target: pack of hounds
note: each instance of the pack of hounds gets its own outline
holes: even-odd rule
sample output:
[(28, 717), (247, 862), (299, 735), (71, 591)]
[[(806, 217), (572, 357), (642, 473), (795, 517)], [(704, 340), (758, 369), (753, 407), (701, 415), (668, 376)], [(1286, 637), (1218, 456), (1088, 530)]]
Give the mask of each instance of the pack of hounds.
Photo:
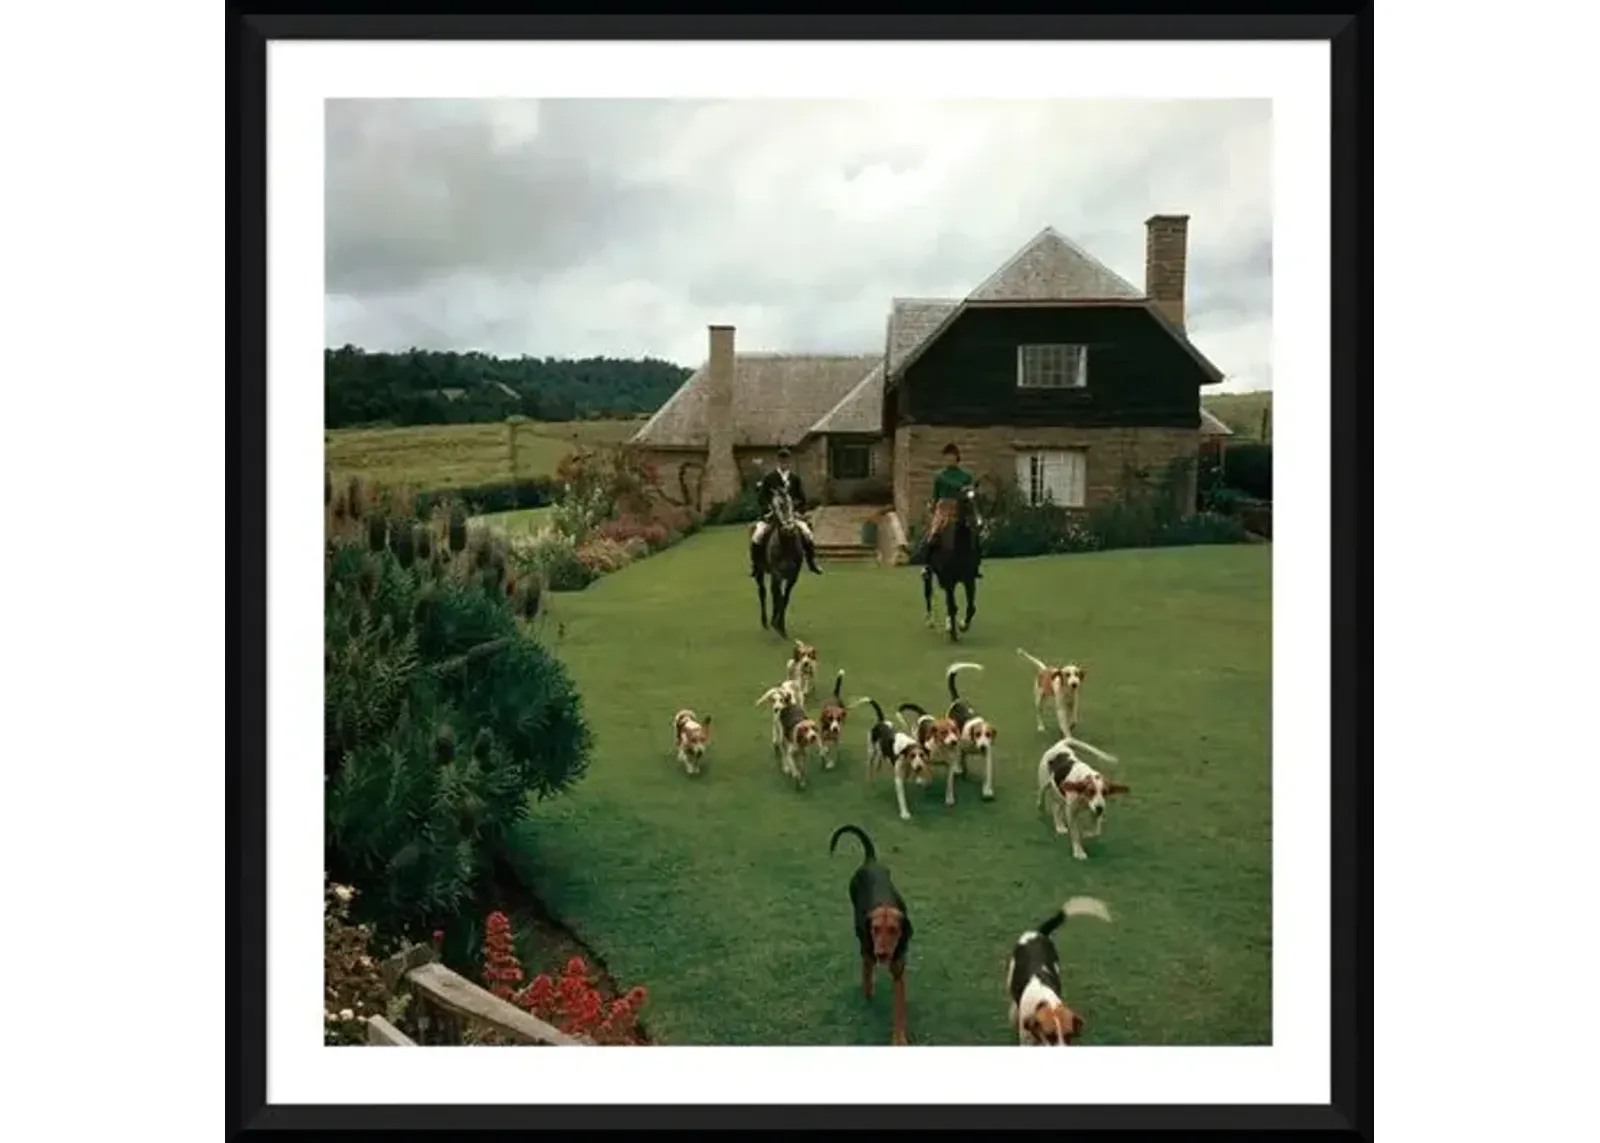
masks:
[[(816, 718), (809, 713), (817, 696), (818, 652), (815, 646), (796, 640), (782, 681), (768, 688), (755, 703), (770, 709), (772, 751), (781, 774), (800, 790), (806, 786), (809, 765), (832, 771), (840, 760), (850, 710), (870, 706), (873, 718), (865, 736), (864, 767), (868, 782), (889, 769), (901, 821), (911, 821), (906, 784), (928, 788), (943, 768), (945, 806), (956, 806), (956, 778), (981, 770), (983, 800), (994, 798), (997, 727), (958, 691), (958, 675), (985, 668), (974, 662), (952, 662), (944, 673), (948, 703), (938, 715), (911, 701), (897, 703), (892, 721), (876, 697), (843, 698), (844, 670), (836, 671), (831, 691), (820, 696)], [(1075, 663), (1052, 666), (1019, 648), (1016, 653), (1032, 667), (1031, 696), (1038, 731), (1045, 732), (1045, 715), (1052, 715), (1060, 737), (1042, 753), (1036, 769), (1037, 807), (1048, 810), (1056, 834), (1068, 836), (1074, 859), (1087, 860), (1085, 841), (1100, 837), (1109, 799), (1128, 792), (1128, 785), (1108, 778), (1078, 752), (1115, 765), (1119, 759), (1075, 736), (1087, 671)], [(1093, 897), (1072, 897), (1056, 912), (1016, 938), (1006, 967), (1008, 1018), (1022, 1045), (1066, 1046), (1081, 1038), (1085, 1020), (1064, 1001), (1060, 957), (1051, 935), (1068, 918), (1087, 915), (1110, 922), (1107, 906)], [(856, 836), (863, 848), (863, 859), (848, 884), (861, 965), (862, 994), (870, 1001), (877, 967), (888, 967), (893, 987), (893, 1044), (907, 1044), (904, 976), (912, 929), (909, 911), (867, 833), (856, 825), (841, 825), (830, 838), (830, 855), (844, 835)], [(673, 717), (677, 759), (689, 776), (702, 774), (711, 740), (711, 717), (684, 708)]]

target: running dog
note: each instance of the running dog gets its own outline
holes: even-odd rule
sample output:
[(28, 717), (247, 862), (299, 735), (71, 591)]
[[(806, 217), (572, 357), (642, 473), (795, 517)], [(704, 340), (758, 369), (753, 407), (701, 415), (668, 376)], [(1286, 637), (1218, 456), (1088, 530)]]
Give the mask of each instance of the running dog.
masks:
[(674, 718), (674, 732), (678, 760), (690, 776), (700, 774), (711, 727), (711, 717), (698, 718), (693, 711), (685, 709), (677, 712)]
[[(1075, 738), (1067, 737), (1054, 744), (1041, 755), (1037, 773), (1039, 806), (1043, 806), (1048, 798), (1056, 834), (1069, 834), (1075, 859), (1084, 860), (1088, 857), (1083, 845), (1084, 837), (1097, 838), (1101, 834), (1108, 797), (1129, 793), (1127, 784), (1111, 781), (1077, 755), (1073, 747), (1080, 747), (1107, 761), (1116, 762), (1116, 757)], [(1080, 819), (1085, 808), (1093, 815), (1093, 831), (1085, 835)]]
[(818, 660), (817, 648), (796, 639), (793, 649), (792, 657), (786, 664), (786, 678), (798, 685), (802, 704), (809, 701), (814, 690)]
[(818, 717), (820, 744), (819, 751), (823, 759), (823, 768), (830, 771), (837, 762), (842, 740), (842, 726), (848, 714), (842, 695), (844, 672), (841, 668), (837, 671), (831, 697), (825, 700)]
[(869, 782), (884, 763), (891, 765), (900, 818), (903, 822), (911, 819), (905, 793), (905, 782), (908, 777), (924, 788), (930, 783), (932, 775), (927, 753), (917, 739), (907, 734), (886, 718), (880, 705), (870, 697), (855, 701), (854, 705), (871, 705), (877, 720), (869, 730), (868, 751), (868, 776)]
[(771, 688), (758, 699), (756, 705), (768, 705), (773, 713), (772, 740), (774, 757), (779, 761), (781, 772), (794, 780), (797, 790), (806, 786), (805, 762), (807, 753), (816, 749), (820, 736), (817, 726), (806, 714), (793, 689), (786, 684)]
[(1019, 647), (1016, 652), (1036, 669), (1032, 689), (1032, 698), (1036, 716), (1037, 729), (1042, 732), (1046, 729), (1043, 719), (1043, 713), (1047, 704), (1053, 708), (1057, 725), (1062, 736), (1068, 736), (1078, 724), (1081, 689), (1086, 676), (1085, 667), (1072, 663), (1052, 667)]
[(956, 673), (965, 670), (984, 670), (981, 664), (963, 662), (950, 664), (946, 672), (947, 688), (951, 701), (946, 715), (959, 729), (957, 765), (962, 773), (966, 773), (966, 758), (972, 755), (980, 755), (984, 761), (984, 779), (981, 796), (985, 800), (991, 800), (995, 797), (994, 784), (993, 748), (998, 729), (980, 716), (972, 705), (961, 697), (956, 686)]
[(1019, 1046), (1069, 1046), (1081, 1036), (1084, 1026), (1083, 1018), (1064, 1003), (1058, 951), (1051, 936), (1069, 917), (1093, 916), (1109, 923), (1111, 918), (1104, 904), (1093, 897), (1075, 897), (1066, 901), (1059, 911), (1018, 938), (1007, 965), (1010, 1023), (1018, 1030)]
[(877, 862), (875, 848), (868, 834), (858, 826), (848, 824), (837, 827), (830, 839), (830, 856), (843, 835), (850, 834), (859, 839), (864, 850), (862, 862), (850, 879), (848, 889), (853, 915), (853, 925), (860, 955), (862, 996), (871, 1001), (876, 965), (888, 965), (893, 985), (893, 1045), (907, 1045), (905, 983), (906, 957), (913, 932), (905, 902), (893, 884), (888, 869)]

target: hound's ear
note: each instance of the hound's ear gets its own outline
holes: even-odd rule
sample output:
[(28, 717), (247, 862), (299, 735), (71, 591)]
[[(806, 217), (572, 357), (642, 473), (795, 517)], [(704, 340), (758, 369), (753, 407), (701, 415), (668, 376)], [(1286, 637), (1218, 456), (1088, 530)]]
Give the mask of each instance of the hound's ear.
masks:
[(1074, 1010), (1070, 1015), (1071, 1034), (1073, 1038), (1077, 1038), (1081, 1036), (1085, 1023), (1081, 1016)]
[(1064, 793), (1086, 794), (1088, 791), (1087, 784), (1081, 781), (1074, 780), (1061, 782), (1058, 788)]
[(1129, 786), (1123, 783), (1112, 782), (1106, 784), (1105, 791), (1107, 795), (1120, 794), (1125, 794), (1129, 792)]
[(1086, 678), (1087, 674), (1086, 667), (1080, 664), (1078, 668), (1078, 673), (1080, 680)]
[(794, 650), (797, 655), (805, 648), (801, 640), (795, 640), (794, 645)]
[(712, 722), (711, 716), (707, 715), (701, 721), (702, 728), (709, 734)]

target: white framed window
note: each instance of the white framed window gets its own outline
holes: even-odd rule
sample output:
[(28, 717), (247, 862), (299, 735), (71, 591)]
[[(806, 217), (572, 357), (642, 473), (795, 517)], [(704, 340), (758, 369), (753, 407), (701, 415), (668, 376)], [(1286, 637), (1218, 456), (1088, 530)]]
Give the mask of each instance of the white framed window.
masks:
[(1087, 449), (1070, 449), (1018, 453), (1016, 460), (1016, 475), (1018, 487), (1029, 504), (1037, 506), (1049, 502), (1061, 507), (1084, 508), (1086, 499)]
[(1042, 344), (1038, 345), (1018, 345), (1017, 350), (1017, 387), (1032, 389), (1058, 389), (1087, 387), (1087, 346), (1064, 344)]

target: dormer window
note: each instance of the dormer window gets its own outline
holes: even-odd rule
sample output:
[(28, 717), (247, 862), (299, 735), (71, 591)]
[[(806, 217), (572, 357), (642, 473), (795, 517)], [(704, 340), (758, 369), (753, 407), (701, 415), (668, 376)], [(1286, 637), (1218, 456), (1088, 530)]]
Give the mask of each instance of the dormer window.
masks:
[(1029, 389), (1067, 389), (1087, 387), (1087, 347), (1082, 345), (1062, 344), (1018, 345), (1017, 350), (1017, 387)]

